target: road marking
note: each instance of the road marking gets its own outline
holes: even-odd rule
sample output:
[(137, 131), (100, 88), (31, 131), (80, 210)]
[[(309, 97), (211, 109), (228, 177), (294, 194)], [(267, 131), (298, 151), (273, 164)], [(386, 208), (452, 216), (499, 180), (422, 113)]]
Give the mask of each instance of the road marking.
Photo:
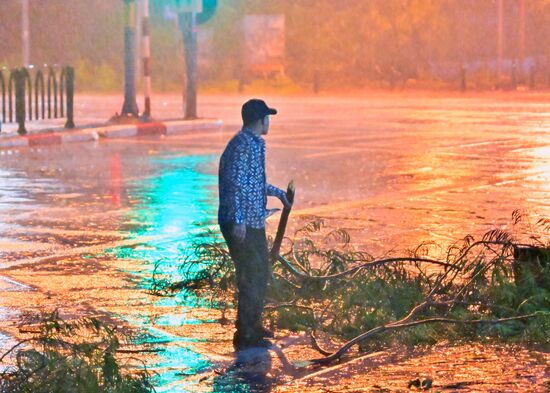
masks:
[(36, 289), (32, 287), (14, 280), (8, 277), (4, 276), (0, 276), (0, 281), (4, 281), (6, 283), (11, 286), (6, 287), (4, 286), (0, 283), (0, 291), (32, 291)]

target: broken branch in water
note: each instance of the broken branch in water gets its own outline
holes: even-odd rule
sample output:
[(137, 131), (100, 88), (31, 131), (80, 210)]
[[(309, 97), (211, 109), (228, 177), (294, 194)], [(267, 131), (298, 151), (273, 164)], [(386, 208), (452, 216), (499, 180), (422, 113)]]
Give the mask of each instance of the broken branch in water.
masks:
[(332, 355), (333, 352), (328, 351), (324, 349), (320, 346), (316, 337), (313, 331), (312, 331), (308, 333), (311, 340), (312, 346), (312, 347), (320, 353), (325, 356), (329, 356)]
[(413, 316), (429, 304), (425, 302), (416, 307), (404, 318), (398, 321), (384, 325), (379, 326), (368, 331), (354, 338), (343, 345), (335, 352), (323, 358), (319, 358), (308, 361), (305, 365), (326, 365), (341, 358), (352, 346), (361, 342), (377, 334), (394, 330), (407, 328), (424, 324), (437, 323), (464, 324), (496, 324), (519, 320), (523, 320), (543, 316), (550, 316), (550, 313), (538, 312), (512, 317), (493, 319), (480, 319), (466, 320), (438, 317), (429, 318), (420, 320), (410, 321)]
[[(404, 256), (386, 256), (376, 260), (371, 254), (347, 249), (349, 238), (336, 231), (328, 238), (319, 233), (320, 225), (313, 224), (295, 232), (301, 234), (299, 239), (290, 239), (290, 248), (286, 254), (276, 256), (279, 263), (273, 264), (272, 283), (268, 296), (273, 303), (264, 308), (270, 311), (271, 323), (281, 329), (304, 331), (310, 335), (312, 346), (325, 357), (305, 363), (323, 365), (339, 359), (358, 343), (361, 351), (378, 348), (382, 345), (391, 345), (391, 336), (383, 333), (399, 331), (399, 339), (416, 343), (440, 337), (449, 338), (448, 333), (459, 335), (472, 329), (461, 329), (458, 325), (490, 325), (503, 324), (521, 320), (525, 322), (493, 327), (481, 327), (483, 335), (502, 337), (521, 332), (524, 338), (548, 340), (543, 335), (550, 323), (547, 318), (550, 304), (544, 288), (518, 282), (513, 269), (515, 261), (514, 248), (520, 245), (500, 231), (492, 231), (479, 242), (468, 236), (448, 248), (446, 257), (434, 259), (422, 245)], [(203, 249), (194, 259), (186, 260), (185, 272), (194, 273), (184, 287), (199, 294), (208, 293), (205, 289), (226, 295), (222, 302), (234, 300), (230, 295), (235, 293), (233, 264), (229, 263), (227, 251), (218, 245)], [(347, 342), (332, 352), (320, 345), (315, 333)]]

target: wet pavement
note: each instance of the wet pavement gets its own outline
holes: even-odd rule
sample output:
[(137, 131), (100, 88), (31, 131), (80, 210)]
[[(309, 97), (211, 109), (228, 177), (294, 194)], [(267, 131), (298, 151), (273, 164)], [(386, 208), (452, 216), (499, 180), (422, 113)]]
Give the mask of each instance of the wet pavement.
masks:
[[(207, 228), (216, 229), (217, 187), (217, 160), (227, 140), (239, 129), (241, 96), (205, 96), (200, 98), (200, 116), (224, 119), (224, 127), (215, 131), (198, 131), (176, 136), (122, 139), (0, 151), (0, 341), (1, 346), (18, 335), (15, 323), (19, 312), (59, 309), (66, 318), (93, 314), (146, 330), (144, 342), (157, 344), (161, 352), (142, 356), (157, 375), (158, 391), (230, 391), (233, 382), (218, 378), (211, 370), (231, 363), (231, 327), (219, 323), (220, 312), (193, 305), (185, 297), (159, 298), (146, 294), (146, 287), (155, 267), (178, 276), (177, 262), (183, 248)], [(537, 235), (536, 219), (550, 216), (550, 100), (545, 95), (479, 95), (470, 97), (429, 95), (382, 95), (374, 97), (266, 97), (268, 104), (280, 110), (267, 137), (268, 181), (283, 188), (293, 178), (298, 188), (291, 226), (297, 227), (312, 215), (323, 217), (327, 226), (348, 229), (356, 246), (378, 256), (390, 250), (399, 252), (425, 241), (435, 241), (443, 247), (468, 234), (478, 236), (493, 228), (511, 229), (511, 213), (517, 209), (524, 211)], [(76, 102), (77, 124), (91, 124), (107, 120), (120, 106), (118, 97), (80, 96)], [(519, 385), (541, 389), (550, 376), (547, 351), (524, 351), (519, 364), (536, 365), (529, 377), (517, 377)], [(403, 376), (392, 381), (373, 370), (372, 378), (381, 378), (382, 388), (397, 392), (412, 372), (415, 361), (437, 362), (425, 354), (414, 354), (403, 363)], [(159, 96), (153, 100), (158, 118), (177, 118), (182, 100), (177, 96)], [(281, 391), (303, 391), (303, 383), (286, 375), (285, 366), (275, 359), (270, 366)], [(452, 367), (474, 367), (475, 352), (469, 347), (459, 352), (464, 356), (458, 366), (439, 367), (445, 381), (461, 381)], [(351, 370), (328, 391), (372, 391), (350, 389), (377, 384), (354, 379)], [(308, 355), (299, 336), (284, 352), (290, 357)], [(522, 349), (485, 348), (486, 356), (504, 359)], [(464, 386), (464, 391), (523, 391), (482, 384)], [(498, 366), (492, 365), (475, 378), (484, 381)], [(518, 238), (528, 237), (527, 225), (515, 230)], [(276, 221), (270, 220), (267, 231), (274, 233)], [(309, 389), (324, 385), (319, 383), (308, 382)], [(457, 353), (451, 346), (444, 353)]]

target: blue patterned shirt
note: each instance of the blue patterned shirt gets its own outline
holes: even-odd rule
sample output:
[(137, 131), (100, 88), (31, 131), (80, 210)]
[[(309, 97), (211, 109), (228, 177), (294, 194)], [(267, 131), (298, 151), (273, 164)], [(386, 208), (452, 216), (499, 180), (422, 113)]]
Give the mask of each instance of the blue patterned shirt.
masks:
[(255, 135), (249, 128), (244, 128), (229, 141), (220, 159), (219, 172), (219, 199), (218, 222), (222, 224), (232, 223), (241, 224), (254, 228), (261, 228), (265, 227), (267, 196), (275, 196), (280, 199), (286, 194), (283, 190), (266, 183), (265, 162), (265, 141), (261, 136)]

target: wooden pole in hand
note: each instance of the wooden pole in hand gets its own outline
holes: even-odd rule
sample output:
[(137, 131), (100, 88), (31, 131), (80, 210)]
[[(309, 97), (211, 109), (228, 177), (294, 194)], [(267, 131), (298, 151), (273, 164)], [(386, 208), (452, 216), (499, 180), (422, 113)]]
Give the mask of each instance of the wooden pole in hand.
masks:
[[(270, 254), (271, 263), (274, 263), (278, 258), (282, 242), (285, 232), (288, 220), (292, 206), (283, 209), (279, 223), (278, 229), (276, 235)], [(286, 195), (287, 199), (290, 203), (292, 205), (294, 201), (295, 189), (293, 181), (288, 184)]]

